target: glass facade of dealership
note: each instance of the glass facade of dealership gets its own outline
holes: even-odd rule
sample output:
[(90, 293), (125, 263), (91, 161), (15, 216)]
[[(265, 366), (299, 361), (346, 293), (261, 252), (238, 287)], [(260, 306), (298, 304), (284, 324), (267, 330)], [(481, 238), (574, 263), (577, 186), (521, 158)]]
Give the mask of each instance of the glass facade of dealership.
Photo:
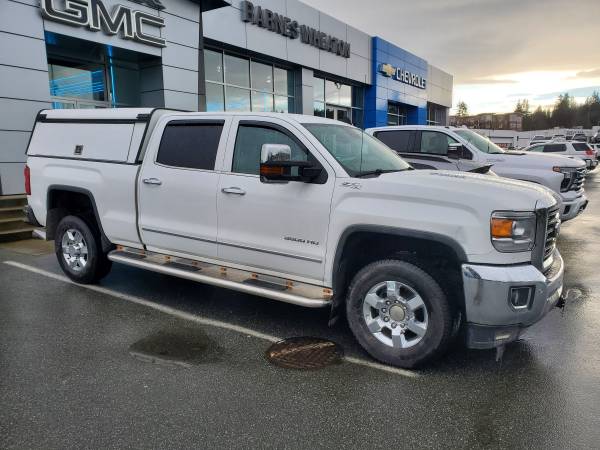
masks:
[[(199, 3), (205, 0), (164, 0), (152, 2), (141, 0), (79, 0), (78, 5), (88, 8), (89, 20), (63, 19), (70, 14), (65, 2), (54, 0), (3, 0), (0, 4), (0, 195), (23, 193), (22, 173), (25, 161), (25, 151), (37, 112), (42, 109), (61, 108), (164, 107), (185, 110), (277, 112), (299, 113), (326, 117), (363, 127), (403, 123), (446, 124), (452, 93), (452, 77), (394, 44), (372, 36), (296, 0), (270, 0), (263, 6), (282, 16), (282, 23), (296, 23), (296, 29), (279, 29), (266, 21), (245, 18), (239, 2), (222, 2), (219, 8), (201, 13)], [(95, 26), (93, 5), (103, 4), (107, 13), (132, 18), (131, 27), (99, 17)], [(391, 73), (387, 67), (410, 72)], [(143, 22), (134, 20), (139, 14), (146, 15)]]

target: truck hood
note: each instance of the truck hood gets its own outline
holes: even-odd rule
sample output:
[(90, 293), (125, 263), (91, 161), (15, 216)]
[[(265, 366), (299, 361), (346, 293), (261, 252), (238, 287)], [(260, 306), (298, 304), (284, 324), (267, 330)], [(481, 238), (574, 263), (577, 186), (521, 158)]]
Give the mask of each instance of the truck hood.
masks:
[(411, 197), (427, 203), (454, 203), (458, 206), (475, 209), (480, 208), (492, 211), (501, 210), (531, 211), (537, 208), (547, 208), (554, 205), (557, 201), (549, 189), (537, 184), (483, 174), (438, 170), (413, 170), (383, 174), (376, 178), (360, 179), (361, 189), (370, 193), (379, 192), (384, 196), (392, 196)]
[(517, 165), (520, 167), (529, 167), (539, 169), (547, 166), (550, 171), (555, 166), (566, 167), (585, 168), (586, 164), (581, 160), (576, 158), (572, 158), (562, 155), (557, 155), (545, 153), (517, 152), (506, 152), (502, 154), (490, 154), (487, 161), (490, 164), (502, 166), (503, 165), (508, 166)]

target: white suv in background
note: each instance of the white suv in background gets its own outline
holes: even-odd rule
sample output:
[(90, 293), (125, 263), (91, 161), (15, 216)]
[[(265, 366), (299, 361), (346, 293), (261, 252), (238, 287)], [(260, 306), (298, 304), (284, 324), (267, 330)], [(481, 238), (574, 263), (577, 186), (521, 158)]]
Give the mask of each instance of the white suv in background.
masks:
[(562, 200), (561, 213), (561, 220), (566, 221), (575, 217), (587, 207), (588, 201), (583, 188), (586, 171), (585, 163), (581, 160), (556, 154), (543, 154), (513, 151), (505, 151), (487, 138), (467, 128), (417, 125), (405, 125), (371, 128), (365, 131), (378, 138), (394, 150), (416, 169), (426, 169), (449, 170), (466, 172), (473, 171), (473, 167), (490, 166), (492, 171), (499, 176), (536, 183), (552, 190)]
[(584, 142), (572, 141), (559, 142), (551, 141), (547, 143), (531, 145), (525, 149), (525, 151), (532, 152), (549, 153), (562, 155), (567, 157), (580, 159), (586, 163), (586, 168), (589, 170), (594, 170), (598, 164), (598, 157), (597, 150), (593, 149), (590, 145)]

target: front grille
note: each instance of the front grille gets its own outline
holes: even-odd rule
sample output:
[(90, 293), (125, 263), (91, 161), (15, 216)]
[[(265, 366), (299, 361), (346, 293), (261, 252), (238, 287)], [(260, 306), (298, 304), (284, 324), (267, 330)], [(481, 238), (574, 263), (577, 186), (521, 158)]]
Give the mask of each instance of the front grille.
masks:
[(543, 260), (546, 261), (546, 259), (550, 257), (555, 250), (557, 241), (560, 224), (560, 213), (559, 208), (560, 207), (556, 206), (549, 209), (547, 218), (546, 227), (546, 234), (544, 246)]
[(582, 168), (578, 170), (573, 174), (573, 178), (570, 186), (568, 190), (571, 191), (578, 191), (582, 189), (585, 181), (586, 172), (586, 168)]

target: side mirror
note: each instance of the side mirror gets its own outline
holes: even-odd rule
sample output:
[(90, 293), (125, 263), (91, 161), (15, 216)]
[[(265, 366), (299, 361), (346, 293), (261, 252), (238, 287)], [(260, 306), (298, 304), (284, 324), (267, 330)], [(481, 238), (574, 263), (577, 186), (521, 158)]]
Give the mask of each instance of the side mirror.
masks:
[(272, 182), (280, 182), (297, 181), (310, 182), (318, 177), (322, 171), (322, 167), (315, 167), (310, 161), (291, 161), (291, 149), (289, 145), (281, 144), (263, 144), (261, 151), (260, 176), (261, 182), (267, 183)]
[(456, 159), (454, 160), (463, 159), (467, 159), (471, 160), (472, 158), (471, 152), (467, 149), (460, 143), (452, 143), (448, 145), (447, 154), (446, 156), (450, 159)]

